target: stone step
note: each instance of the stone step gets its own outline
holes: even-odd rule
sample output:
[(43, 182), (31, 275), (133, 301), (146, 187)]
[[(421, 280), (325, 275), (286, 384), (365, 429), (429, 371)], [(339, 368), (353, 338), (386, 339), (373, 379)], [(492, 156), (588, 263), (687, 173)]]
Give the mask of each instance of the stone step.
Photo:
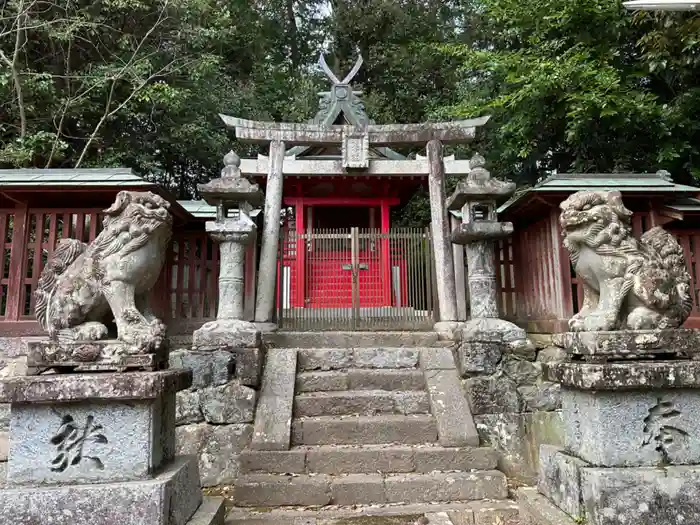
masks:
[(383, 475), (379, 474), (351, 474), (343, 476), (331, 476), (323, 474), (311, 475), (250, 474), (240, 476), (234, 483), (234, 503), (239, 506), (260, 506), (269, 507), (299, 505), (341, 505), (436, 502), (470, 501), (486, 499), (501, 500), (507, 498), (508, 492), (505, 474), (498, 471), (488, 470), (484, 471), (445, 473), (439, 472)]
[(437, 439), (437, 425), (432, 415), (412, 415), (348, 416), (328, 416), (297, 418), (292, 421), (292, 445), (329, 445), (342, 444), (353, 445), (376, 444), (417, 444), (434, 443)]
[(263, 340), (267, 347), (286, 348), (356, 348), (379, 347), (423, 347), (444, 346), (438, 339), (437, 332), (384, 331), (368, 332), (346, 331), (299, 332), (291, 331), (279, 331), (275, 332), (263, 333)]
[(453, 471), (490, 470), (496, 468), (498, 456), (497, 451), (489, 447), (475, 447), (447, 448), (436, 445), (431, 446), (423, 445), (416, 446), (400, 445), (375, 445), (353, 446), (328, 445), (297, 447), (287, 451), (272, 451), (242, 450), (240, 457), (241, 471), (245, 473), (263, 473), (294, 474), (317, 473), (335, 475), (357, 473), (426, 473), (436, 471)]
[(347, 390), (347, 391), (303, 393), (295, 395), (293, 412), (295, 417), (335, 416), (350, 415), (403, 414), (425, 414), (430, 413), (430, 404), (427, 392), (390, 392), (378, 390)]
[(306, 371), (317, 370), (327, 371), (332, 370), (342, 370), (354, 368), (365, 369), (417, 369), (419, 360), (420, 349), (415, 347), (409, 348), (381, 347), (365, 347), (361, 348), (310, 348), (298, 350), (298, 371), (302, 372)]
[(452, 525), (499, 525), (519, 523), (515, 521), (518, 515), (518, 506), (511, 500), (465, 501), (464, 502), (419, 503), (380, 505), (329, 506), (318, 508), (289, 507), (263, 508), (229, 506), (226, 525), (412, 525), (426, 522), (430, 525), (437, 525), (432, 518), (437, 515), (447, 515)]
[(308, 392), (354, 390), (377, 390), (394, 391), (425, 390), (425, 379), (421, 370), (413, 369), (350, 369), (343, 370), (320, 371), (316, 370), (298, 373), (296, 379), (296, 392), (301, 393)]

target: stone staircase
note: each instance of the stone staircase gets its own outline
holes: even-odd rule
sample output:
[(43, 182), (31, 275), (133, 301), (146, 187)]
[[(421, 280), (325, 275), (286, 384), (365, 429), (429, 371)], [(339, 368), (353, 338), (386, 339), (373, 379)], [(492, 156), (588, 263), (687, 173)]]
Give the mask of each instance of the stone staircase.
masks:
[(266, 507), (394, 504), (504, 500), (508, 494), (505, 475), (496, 470), (497, 454), (493, 449), (479, 446), (478, 437), (468, 406), (463, 395), (450, 349), (445, 348), (382, 347), (378, 348), (331, 348), (273, 349), (269, 351), (251, 447), (241, 453), (241, 474), (234, 486), (234, 504), (239, 507)]

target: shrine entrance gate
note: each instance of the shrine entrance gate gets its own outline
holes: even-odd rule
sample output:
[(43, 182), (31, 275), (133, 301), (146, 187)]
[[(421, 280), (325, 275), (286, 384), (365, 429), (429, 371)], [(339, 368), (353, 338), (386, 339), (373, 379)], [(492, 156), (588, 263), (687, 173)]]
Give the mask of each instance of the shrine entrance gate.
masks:
[(283, 228), (280, 245), (277, 311), (278, 327), (289, 330), (430, 330), (436, 321), (435, 275), (432, 257), (430, 233), (428, 229), (396, 228), (384, 233), (375, 228), (314, 229), (298, 235), (293, 228)]

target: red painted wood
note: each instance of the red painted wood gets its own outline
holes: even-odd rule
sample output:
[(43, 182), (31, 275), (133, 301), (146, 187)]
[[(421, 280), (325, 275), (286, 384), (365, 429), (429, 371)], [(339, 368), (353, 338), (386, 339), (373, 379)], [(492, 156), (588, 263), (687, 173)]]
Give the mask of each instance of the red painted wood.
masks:
[(293, 306), (300, 307), (304, 307), (306, 303), (306, 275), (307, 271), (306, 262), (306, 246), (304, 238), (304, 207), (305, 203), (303, 199), (298, 199), (295, 203), (295, 221), (296, 243), (296, 254), (295, 279), (291, 288), (295, 299)]
[[(391, 270), (392, 270), (389, 235), (390, 227), (390, 205), (388, 199), (382, 199), (380, 206), (380, 211), (381, 215), (380, 222), (381, 241), (380, 245), (381, 261), (381, 273), (382, 301), (383, 305), (392, 305), (392, 300), (391, 294), (392, 288), (392, 279)], [(364, 290), (361, 289), (360, 300), (362, 303), (362, 298)]]
[(284, 204), (288, 206), (299, 206), (300, 202), (304, 206), (333, 206), (341, 207), (345, 206), (362, 207), (381, 207), (382, 203), (386, 203), (390, 206), (395, 206), (400, 204), (400, 199), (396, 197), (356, 198), (354, 197), (322, 197), (318, 198), (300, 197), (283, 197)]
[(21, 311), (21, 302), (24, 296), (23, 291), (23, 278), (25, 274), (26, 247), (28, 235), (29, 210), (26, 206), (18, 205), (15, 211), (10, 259), (11, 258), (8, 288), (7, 307), (5, 318), (11, 321), (18, 321)]

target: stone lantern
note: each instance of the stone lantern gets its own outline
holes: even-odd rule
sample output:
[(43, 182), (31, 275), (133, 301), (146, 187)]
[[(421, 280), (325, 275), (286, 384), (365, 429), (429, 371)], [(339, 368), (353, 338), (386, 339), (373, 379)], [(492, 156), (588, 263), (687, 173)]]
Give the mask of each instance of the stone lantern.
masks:
[(485, 159), (477, 154), (470, 162), (471, 170), (467, 178), (458, 184), (453, 194), (447, 201), (448, 210), (461, 211), (462, 223), (452, 233), (451, 239), (453, 243), (465, 246), (467, 260), (471, 315), (470, 320), (463, 324), (457, 332), (457, 337), (460, 341), (458, 356), (461, 371), (463, 375), (478, 373), (493, 374), (505, 350), (522, 351), (531, 347), (524, 330), (509, 322), (499, 318), (497, 298), (497, 279), (494, 241), (507, 238), (513, 233), (513, 225), (509, 222), (498, 222), (496, 214), (497, 206), (508, 199), (515, 192), (516, 184), (491, 178), (489, 171), (484, 168)]
[(260, 348), (260, 332), (253, 323), (243, 320), (244, 312), (244, 265), (247, 246), (256, 237), (256, 227), (250, 216), (252, 209), (262, 203), (263, 195), (257, 184), (253, 183), (241, 174), (239, 157), (231, 150), (224, 158), (224, 167), (220, 177), (197, 187), (204, 200), (211, 205), (216, 206), (217, 214), (216, 220), (206, 222), (206, 230), (219, 245), (220, 255), (218, 307), (216, 320), (205, 324), (193, 334), (193, 349), (198, 350), (213, 350), (224, 349), (230, 351)]

